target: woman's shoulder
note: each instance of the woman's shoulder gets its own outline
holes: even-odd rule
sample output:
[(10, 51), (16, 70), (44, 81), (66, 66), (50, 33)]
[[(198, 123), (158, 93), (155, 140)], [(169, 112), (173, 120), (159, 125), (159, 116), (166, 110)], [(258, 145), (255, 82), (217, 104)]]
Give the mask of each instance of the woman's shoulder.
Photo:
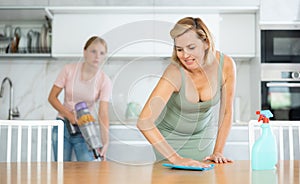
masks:
[(219, 61), (221, 61), (221, 54), (223, 57), (223, 67), (224, 69), (228, 68), (226, 69), (230, 68), (228, 69), (232, 68), (235, 69), (235, 62), (233, 58), (226, 54), (219, 51), (217, 51), (216, 56)]
[(181, 73), (180, 68), (182, 67), (178, 64), (173, 62), (169, 64), (166, 68), (162, 76), (163, 79), (168, 81), (174, 85), (176, 86), (177, 90), (180, 88), (181, 84)]
[(171, 62), (166, 68), (163, 74), (163, 76), (172, 76), (174, 77), (179, 75), (180, 73), (180, 67), (182, 67), (178, 64), (173, 62)]
[(223, 53), (222, 52), (223, 56), (223, 60), (224, 58), (223, 65), (223, 74), (225, 74), (225, 78), (227, 76), (235, 76), (236, 70), (236, 66), (235, 62), (233, 58)]

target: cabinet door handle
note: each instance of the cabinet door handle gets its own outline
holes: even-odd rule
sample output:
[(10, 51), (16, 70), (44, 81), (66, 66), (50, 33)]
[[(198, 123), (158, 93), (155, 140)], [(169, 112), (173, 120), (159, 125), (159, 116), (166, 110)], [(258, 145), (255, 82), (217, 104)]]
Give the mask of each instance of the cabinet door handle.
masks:
[(269, 87), (300, 87), (300, 83), (266, 83), (266, 86)]

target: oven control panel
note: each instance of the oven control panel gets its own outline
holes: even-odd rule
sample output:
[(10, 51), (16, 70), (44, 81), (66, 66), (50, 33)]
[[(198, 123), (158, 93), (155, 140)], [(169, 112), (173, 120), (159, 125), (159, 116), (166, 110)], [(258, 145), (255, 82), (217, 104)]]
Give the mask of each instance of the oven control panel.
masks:
[(295, 81), (299, 82), (300, 80), (300, 64), (287, 64), (289, 63), (283, 64), (263, 64), (265, 63), (261, 64), (261, 80), (264, 81)]
[(294, 71), (292, 72), (281, 72), (281, 77), (284, 79), (300, 79), (300, 72), (298, 71)]

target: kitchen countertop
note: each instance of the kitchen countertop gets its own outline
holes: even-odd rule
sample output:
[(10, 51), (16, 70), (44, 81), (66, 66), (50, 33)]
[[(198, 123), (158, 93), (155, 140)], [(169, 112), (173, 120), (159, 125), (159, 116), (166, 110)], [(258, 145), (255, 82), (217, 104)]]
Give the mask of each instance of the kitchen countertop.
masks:
[(233, 163), (223, 164), (216, 164), (212, 170), (204, 171), (192, 171), (171, 169), (166, 167), (163, 167), (161, 162), (145, 164), (125, 164), (114, 162), (105, 161), (101, 162), (69, 162), (59, 163), (55, 162), (43, 163), (0, 163), (0, 183), (6, 183), (58, 183), (104, 183), (108, 184), (115, 183), (129, 183), (158, 184), (187, 183), (231, 183), (229, 184), (242, 183), (299, 183), (299, 168), (300, 162), (299, 160), (289, 161), (278, 161), (277, 170), (263, 171), (251, 171), (250, 160), (244, 160), (242, 161), (234, 161)]

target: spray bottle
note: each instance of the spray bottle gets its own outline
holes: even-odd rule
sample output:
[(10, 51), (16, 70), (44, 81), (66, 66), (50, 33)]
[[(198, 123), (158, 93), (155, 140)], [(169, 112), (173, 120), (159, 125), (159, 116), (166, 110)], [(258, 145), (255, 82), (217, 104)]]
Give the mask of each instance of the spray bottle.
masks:
[(278, 156), (277, 155), (277, 147), (276, 140), (269, 123), (269, 118), (274, 116), (273, 115), (269, 110), (263, 110), (261, 111), (257, 111), (256, 114), (259, 115), (258, 122), (262, 121), (262, 125), (261, 126), (262, 130), (262, 134), (260, 138), (256, 140), (252, 148), (252, 156), (251, 160), (252, 170), (274, 170), (277, 163)]
[(90, 113), (86, 103), (84, 102), (80, 102), (75, 105), (75, 107), (78, 121), (77, 123), (82, 134), (85, 140), (89, 147), (93, 152), (94, 153), (95, 161), (101, 161), (101, 157), (97, 150), (98, 149), (102, 147), (100, 140), (99, 132), (97, 130), (96, 123), (95, 125), (95, 120), (91, 114)]

